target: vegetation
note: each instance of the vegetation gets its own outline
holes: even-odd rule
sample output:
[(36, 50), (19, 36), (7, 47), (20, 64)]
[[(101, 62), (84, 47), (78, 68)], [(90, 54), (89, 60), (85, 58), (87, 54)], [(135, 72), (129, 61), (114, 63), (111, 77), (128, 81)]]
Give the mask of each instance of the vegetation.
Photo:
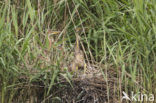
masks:
[[(156, 94), (156, 15), (156, 0), (1, 0), (0, 3), (0, 103), (11, 103), (14, 101), (21, 103), (25, 103), (29, 97), (35, 93), (37, 94), (40, 92), (41, 101), (47, 103), (52, 101), (54, 102), (61, 101), (61, 97), (57, 95), (51, 94), (60, 90), (66, 85), (61, 81), (60, 77), (64, 78), (70, 85), (66, 84), (70, 89), (74, 88), (72, 81), (73, 72), (68, 71), (68, 67), (73, 57), (73, 50), (75, 43), (77, 30), (79, 31), (79, 35), (81, 38), (81, 47), (85, 55), (86, 62), (92, 65), (94, 64), (104, 74), (103, 78), (106, 80), (107, 90), (111, 88), (107, 83), (107, 74), (113, 69), (116, 74), (115, 78), (118, 88), (117, 96), (119, 102), (123, 91), (130, 93), (130, 91)], [(112, 96), (107, 93), (107, 97)], [(107, 101), (109, 103), (109, 97)]]

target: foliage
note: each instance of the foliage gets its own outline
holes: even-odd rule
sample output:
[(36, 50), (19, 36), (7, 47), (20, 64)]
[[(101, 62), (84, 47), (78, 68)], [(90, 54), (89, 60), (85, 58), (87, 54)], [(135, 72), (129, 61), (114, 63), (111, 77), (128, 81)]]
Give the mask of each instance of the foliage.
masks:
[[(86, 54), (86, 61), (97, 65), (99, 69), (109, 69), (106, 65), (113, 65), (112, 67), (117, 71), (122, 71), (117, 76), (119, 83), (119, 87), (123, 87), (122, 89), (126, 91), (139, 91), (144, 87), (145, 92), (156, 93), (155, 87), (156, 73), (156, 0), (52, 0), (2, 0), (0, 3), (0, 103), (12, 103), (13, 97), (19, 93), (18, 88), (22, 86), (26, 89), (35, 82), (40, 82), (49, 89), (45, 89), (43, 98), (49, 96), (53, 86), (60, 81), (60, 73), (61, 69), (65, 69), (63, 65), (68, 64), (72, 55), (71, 50), (72, 52), (75, 41), (75, 34), (77, 29), (80, 29), (80, 34), (82, 46), (84, 46), (83, 50)], [(67, 80), (71, 84), (70, 80), (71, 76), (67, 71), (66, 74), (62, 74)], [(60, 99), (54, 96), (52, 98)]]

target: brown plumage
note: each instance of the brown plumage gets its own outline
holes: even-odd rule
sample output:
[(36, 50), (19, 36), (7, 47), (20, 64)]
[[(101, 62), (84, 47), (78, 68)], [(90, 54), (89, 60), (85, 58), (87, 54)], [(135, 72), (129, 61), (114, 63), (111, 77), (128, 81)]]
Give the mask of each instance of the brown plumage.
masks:
[(76, 38), (76, 44), (74, 50), (74, 56), (75, 56), (73, 61), (71, 65), (71, 67), (72, 71), (76, 71), (80, 68), (83, 68), (85, 64), (85, 60), (83, 51), (80, 49), (80, 43), (79, 42), (80, 38), (77, 33)]

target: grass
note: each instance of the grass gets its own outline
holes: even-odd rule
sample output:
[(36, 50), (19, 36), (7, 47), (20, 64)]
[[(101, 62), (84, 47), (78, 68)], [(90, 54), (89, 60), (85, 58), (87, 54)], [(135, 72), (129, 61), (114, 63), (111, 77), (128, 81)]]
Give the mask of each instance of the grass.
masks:
[[(80, 28), (81, 42), (84, 46), (83, 50), (86, 54), (86, 61), (96, 65), (100, 64), (99, 69), (107, 65), (113, 65), (114, 70), (122, 72), (117, 75), (119, 82), (119, 99), (123, 90), (127, 92), (132, 91), (137, 92), (142, 90), (147, 93), (156, 93), (156, 41), (156, 0), (92, 0), (58, 0), (54, 3), (55, 0), (35, 0), (37, 1), (29, 0), (18, 0), (14, 1), (10, 0), (2, 0), (0, 3), (0, 103), (12, 103), (18, 93), (19, 93), (18, 88), (22, 87), (29, 91), (29, 87), (35, 82), (42, 82), (47, 89), (45, 89), (43, 97), (49, 96), (51, 91), (56, 83), (59, 82), (60, 70), (65, 69), (63, 65), (70, 63), (72, 56), (71, 50), (72, 51), (75, 41), (75, 33), (77, 28)], [(63, 76), (71, 83), (69, 79), (70, 75), (67, 71)], [(53, 96), (52, 97), (54, 101), (61, 98)], [(22, 100), (26, 102), (26, 94)], [(55, 33), (55, 31), (59, 31), (61, 33)], [(109, 73), (109, 68), (106, 69)]]

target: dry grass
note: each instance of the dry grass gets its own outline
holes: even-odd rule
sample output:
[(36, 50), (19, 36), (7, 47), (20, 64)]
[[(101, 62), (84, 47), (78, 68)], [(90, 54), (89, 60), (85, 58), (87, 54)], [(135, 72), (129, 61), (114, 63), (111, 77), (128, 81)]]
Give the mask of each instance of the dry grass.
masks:
[[(48, 103), (55, 102), (88, 103), (97, 102), (101, 103), (106, 102), (111, 103), (115, 101), (120, 103), (123, 91), (129, 94), (132, 90), (136, 93), (141, 92), (149, 94), (150, 93), (155, 94), (156, 90), (155, 86), (156, 82), (156, 74), (155, 70), (156, 56), (156, 43), (155, 45), (156, 37), (156, 12), (156, 0), (91, 0), (13, 0), (1, 0), (0, 3), (0, 103), (23, 103), (27, 102)], [(77, 56), (74, 50), (77, 40), (79, 34), (79, 38), (78, 53), (82, 54), (81, 56)], [(79, 69), (76, 73), (69, 70), (72, 63), (74, 63), (73, 70)]]

